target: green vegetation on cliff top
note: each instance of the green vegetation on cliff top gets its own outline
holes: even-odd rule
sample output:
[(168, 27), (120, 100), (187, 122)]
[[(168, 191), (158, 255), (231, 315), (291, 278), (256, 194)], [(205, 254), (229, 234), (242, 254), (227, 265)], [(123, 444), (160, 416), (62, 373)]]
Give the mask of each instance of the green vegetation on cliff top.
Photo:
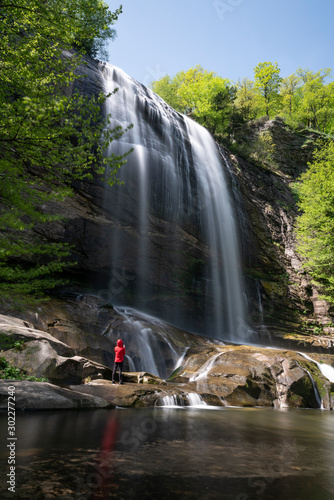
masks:
[(200, 66), (179, 72), (173, 77), (166, 75), (162, 78), (151, 83), (152, 90), (162, 97), (165, 101), (177, 110), (190, 116), (201, 124), (205, 126), (213, 133), (223, 133), (228, 141), (235, 131), (241, 124), (265, 115), (272, 118), (278, 116), (284, 119), (286, 123), (294, 127), (307, 127), (329, 134), (334, 134), (334, 82), (326, 83), (332, 71), (328, 68), (314, 72), (308, 69), (299, 69), (293, 74), (286, 78), (280, 77), (280, 70), (277, 63), (261, 62), (254, 69), (254, 80), (244, 78), (235, 83), (212, 72), (208, 72)]

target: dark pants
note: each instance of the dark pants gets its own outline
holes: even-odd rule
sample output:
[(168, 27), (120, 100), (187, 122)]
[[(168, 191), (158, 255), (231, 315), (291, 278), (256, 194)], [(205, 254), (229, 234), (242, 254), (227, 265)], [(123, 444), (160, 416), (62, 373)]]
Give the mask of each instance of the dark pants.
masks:
[(112, 381), (114, 381), (114, 377), (117, 370), (118, 368), (119, 372), (119, 380), (120, 384), (122, 381), (122, 377), (123, 361), (121, 362), (115, 362), (114, 365), (112, 377)]

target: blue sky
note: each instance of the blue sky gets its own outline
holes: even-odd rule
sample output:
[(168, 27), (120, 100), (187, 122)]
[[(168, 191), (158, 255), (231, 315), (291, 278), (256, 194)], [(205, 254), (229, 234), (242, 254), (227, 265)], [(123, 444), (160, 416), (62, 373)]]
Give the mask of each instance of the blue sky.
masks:
[(158, 79), (167, 74), (174, 76), (177, 72), (188, 69), (199, 64), (208, 70), (235, 81), (243, 77), (253, 78), (253, 69), (260, 62), (269, 61), (278, 63), (283, 77), (293, 74), (298, 67), (310, 69), (314, 71), (327, 67), (333, 68), (334, 36), (333, 24), (334, 16), (334, 0), (118, 0), (105, 0), (113, 11), (122, 3), (123, 12), (115, 26), (118, 35), (115, 41), (110, 43), (108, 51), (110, 63), (121, 68), (134, 78), (147, 85), (150, 81)]

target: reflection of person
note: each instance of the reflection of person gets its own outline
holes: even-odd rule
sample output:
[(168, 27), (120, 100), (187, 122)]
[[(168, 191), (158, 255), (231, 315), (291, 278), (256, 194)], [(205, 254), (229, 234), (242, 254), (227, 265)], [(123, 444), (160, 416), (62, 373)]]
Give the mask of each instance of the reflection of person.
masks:
[(116, 383), (114, 381), (114, 377), (117, 370), (118, 368), (119, 372), (119, 384), (122, 384), (122, 374), (123, 364), (125, 353), (125, 346), (123, 345), (123, 341), (120, 339), (117, 340), (117, 345), (114, 350), (115, 350), (115, 356), (114, 367), (112, 377), (112, 383)]

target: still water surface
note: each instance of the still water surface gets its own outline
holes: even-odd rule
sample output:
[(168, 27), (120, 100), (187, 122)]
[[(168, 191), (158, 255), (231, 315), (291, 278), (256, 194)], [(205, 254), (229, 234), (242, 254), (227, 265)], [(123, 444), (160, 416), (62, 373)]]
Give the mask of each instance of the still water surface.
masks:
[(155, 500), (174, 499), (289, 500), (333, 500), (334, 493), (334, 413), (317, 410), (281, 411), (266, 409), (247, 409), (235, 408), (197, 409), (189, 408), (170, 408), (35, 412), (17, 413), (16, 478), (16, 494), (7, 491), (8, 453), (6, 449), (7, 414), (0, 414), (1, 456), (1, 476), (0, 498), (37, 499), (150, 499)]

